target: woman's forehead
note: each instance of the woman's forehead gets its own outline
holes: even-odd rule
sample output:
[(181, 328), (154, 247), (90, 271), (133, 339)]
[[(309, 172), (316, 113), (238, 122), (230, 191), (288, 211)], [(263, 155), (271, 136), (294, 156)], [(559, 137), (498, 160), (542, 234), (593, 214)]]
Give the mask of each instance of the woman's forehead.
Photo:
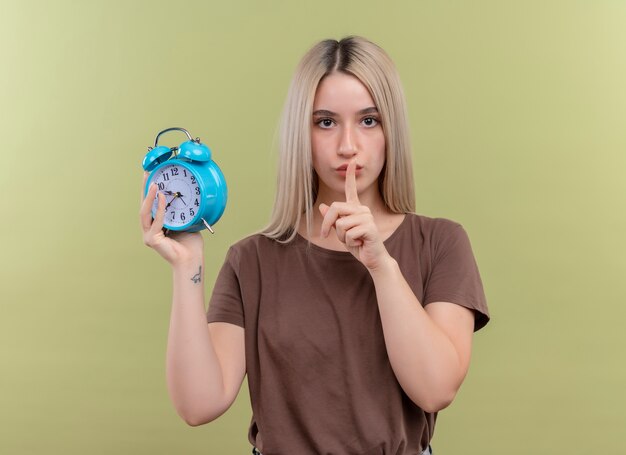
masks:
[(368, 90), (362, 82), (354, 76), (345, 73), (335, 72), (323, 78), (317, 88), (314, 103), (313, 111), (325, 110), (337, 113), (348, 112), (356, 112), (368, 109), (375, 108), (376, 106)]

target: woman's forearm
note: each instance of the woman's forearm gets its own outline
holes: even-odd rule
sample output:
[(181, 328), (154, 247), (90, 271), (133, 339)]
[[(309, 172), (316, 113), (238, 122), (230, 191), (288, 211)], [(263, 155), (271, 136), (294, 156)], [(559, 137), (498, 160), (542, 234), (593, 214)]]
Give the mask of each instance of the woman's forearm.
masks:
[(390, 362), (397, 379), (405, 392), (415, 403), (427, 412), (435, 412), (446, 407), (450, 404), (462, 382), (466, 371), (452, 342), (438, 325), (434, 322), (421, 305), (403, 276), (397, 262), (390, 256), (378, 269), (369, 271), (374, 281), (386, 347)]
[(211, 340), (204, 308), (204, 268), (202, 258), (182, 265), (173, 266), (173, 298), (167, 347), (166, 371), (169, 394), (179, 415), (190, 425), (198, 425), (215, 419), (225, 410), (223, 378), (219, 361)]

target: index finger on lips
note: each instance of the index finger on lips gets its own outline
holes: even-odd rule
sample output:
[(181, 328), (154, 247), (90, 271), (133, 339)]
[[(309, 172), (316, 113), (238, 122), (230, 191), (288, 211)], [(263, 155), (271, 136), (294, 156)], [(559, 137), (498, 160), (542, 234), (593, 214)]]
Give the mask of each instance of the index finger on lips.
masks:
[(359, 203), (356, 181), (356, 159), (354, 159), (349, 162), (346, 172), (345, 188), (346, 198), (346, 202), (351, 203)]

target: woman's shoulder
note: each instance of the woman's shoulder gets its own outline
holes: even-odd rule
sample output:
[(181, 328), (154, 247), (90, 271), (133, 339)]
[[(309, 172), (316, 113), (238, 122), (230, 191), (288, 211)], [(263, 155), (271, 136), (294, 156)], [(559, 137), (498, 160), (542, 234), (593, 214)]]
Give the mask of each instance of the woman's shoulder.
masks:
[(456, 220), (442, 217), (431, 217), (423, 215), (411, 214), (410, 223), (412, 228), (409, 232), (410, 237), (404, 237), (405, 242), (412, 242), (427, 248), (433, 256), (443, 251), (449, 251), (452, 249), (467, 249), (470, 244), (469, 236), (464, 226)]
[(297, 238), (288, 243), (283, 243), (275, 239), (269, 237), (261, 233), (254, 233), (243, 238), (230, 246), (230, 251), (238, 255), (248, 255), (252, 253), (257, 254), (260, 252), (267, 253), (270, 251), (281, 251), (290, 245), (297, 243), (299, 242)]
[(297, 258), (303, 249), (301, 246), (302, 242), (301, 238), (297, 237), (289, 243), (282, 243), (261, 233), (256, 233), (247, 236), (236, 242), (230, 246), (226, 255), (226, 260), (237, 273), (243, 273), (245, 270), (248, 273), (257, 274), (262, 269), (281, 267)]
[(229, 251), (237, 253), (241, 253), (257, 249), (260, 243), (262, 243), (265, 241), (266, 237), (259, 233), (255, 233), (247, 236), (237, 241), (230, 246)]
[(428, 234), (435, 235), (452, 231), (459, 227), (463, 227), (460, 223), (452, 219), (441, 217), (432, 217), (415, 213), (407, 214), (408, 223), (412, 230), (416, 230), (423, 234)]

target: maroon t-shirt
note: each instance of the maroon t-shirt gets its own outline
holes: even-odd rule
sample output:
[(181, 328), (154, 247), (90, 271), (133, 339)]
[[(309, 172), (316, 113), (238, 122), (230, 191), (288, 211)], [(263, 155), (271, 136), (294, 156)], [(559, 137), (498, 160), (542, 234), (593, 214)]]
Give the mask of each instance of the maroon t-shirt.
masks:
[[(207, 322), (228, 322), (245, 328), (246, 365), (253, 415), (248, 438), (265, 455), (322, 454), (397, 455), (420, 454), (433, 436), (436, 413), (426, 413), (411, 401), (403, 391), (393, 372), (387, 355), (373, 282), (366, 268), (349, 253), (323, 249), (298, 236), (289, 244), (282, 244), (261, 235), (254, 235), (237, 243), (230, 248), (213, 290), (207, 314)], [(398, 228), (384, 243), (390, 255), (396, 259), (407, 282), (423, 306), (436, 301), (447, 301), (475, 310), (475, 331), (490, 320), (481, 280), (467, 234), (461, 225), (451, 220), (408, 214)]]

